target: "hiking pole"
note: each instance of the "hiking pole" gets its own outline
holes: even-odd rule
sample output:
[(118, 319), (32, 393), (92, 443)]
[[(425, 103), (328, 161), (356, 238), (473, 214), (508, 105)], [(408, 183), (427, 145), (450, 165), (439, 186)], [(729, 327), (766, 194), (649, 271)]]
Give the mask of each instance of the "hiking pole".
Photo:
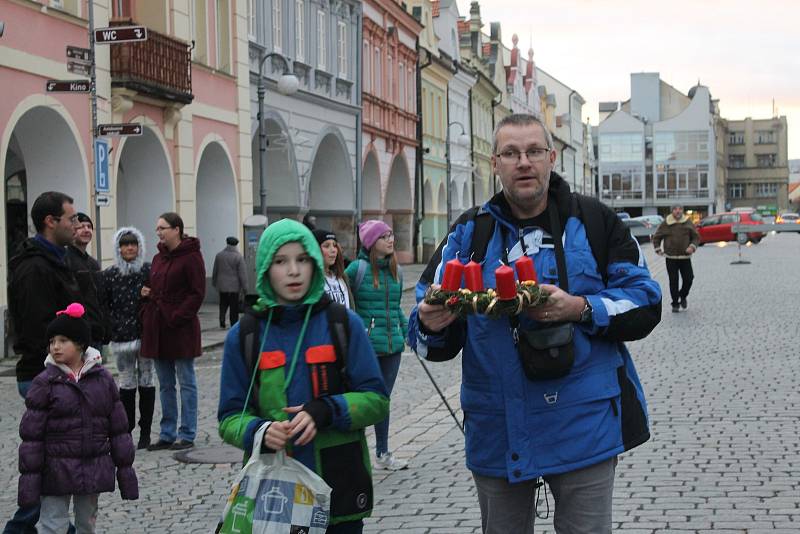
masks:
[(424, 361), (423, 358), (416, 354), (415, 354), (419, 362), (422, 366), (434, 387), (445, 405), (450, 413), (459, 429), (465, 435), (464, 426), (458, 419), (454, 411), (449, 404), (446, 399), (443, 393), (439, 387)]

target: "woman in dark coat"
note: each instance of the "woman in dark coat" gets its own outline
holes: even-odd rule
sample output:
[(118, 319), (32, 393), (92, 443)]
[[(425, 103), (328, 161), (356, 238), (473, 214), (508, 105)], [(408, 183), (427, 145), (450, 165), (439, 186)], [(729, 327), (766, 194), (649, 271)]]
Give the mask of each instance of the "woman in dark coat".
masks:
[[(160, 435), (157, 442), (149, 446), (148, 450), (172, 449), (177, 450), (193, 447), (197, 426), (197, 390), (193, 359), (201, 355), (200, 327), (198, 313), (205, 295), (205, 272), (199, 239), (184, 235), (184, 224), (178, 213), (170, 212), (161, 215), (157, 223), (156, 232), (159, 238), (158, 253), (152, 261), (149, 281), (142, 289), (142, 332), (141, 355), (146, 358), (154, 358), (158, 378), (162, 412)], [(177, 380), (180, 387), (181, 407), (180, 412), (181, 424), (177, 429), (178, 411), (175, 385)]]

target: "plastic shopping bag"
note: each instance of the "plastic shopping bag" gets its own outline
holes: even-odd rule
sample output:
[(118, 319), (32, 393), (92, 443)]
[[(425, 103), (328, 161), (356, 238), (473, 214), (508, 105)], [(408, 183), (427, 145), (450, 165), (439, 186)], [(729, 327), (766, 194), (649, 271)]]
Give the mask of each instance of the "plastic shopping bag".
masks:
[[(287, 456), (283, 450), (273, 454), (253, 454), (238, 476), (229, 495), (223, 515), (223, 523), (219, 532), (226, 534), (324, 534), (329, 522), (331, 488), (318, 475), (296, 460)], [(261, 425), (254, 437), (253, 451), (259, 451), (267, 425)]]

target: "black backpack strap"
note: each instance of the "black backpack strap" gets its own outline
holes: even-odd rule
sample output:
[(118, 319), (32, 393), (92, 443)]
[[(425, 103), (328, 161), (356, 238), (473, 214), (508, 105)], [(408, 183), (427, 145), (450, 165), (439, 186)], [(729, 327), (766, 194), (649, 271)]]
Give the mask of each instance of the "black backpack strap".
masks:
[[(244, 313), (239, 320), (239, 335), (240, 349), (244, 359), (249, 379), (259, 355), (260, 348), (258, 342), (259, 320), (254, 316), (248, 313)], [(250, 398), (254, 406), (258, 406), (258, 398), (259, 380), (255, 380), (253, 386), (253, 391)]]
[(471, 255), (471, 259), (480, 264), (485, 258), (489, 242), (494, 232), (496, 222), (490, 213), (481, 209), (474, 214), (474, 225), (470, 247)]
[(580, 218), (585, 229), (590, 246), (598, 267), (598, 272), (602, 277), (604, 284), (607, 284), (608, 278), (607, 268), (608, 264), (608, 235), (600, 201), (595, 198), (586, 196), (579, 194), (574, 195), (577, 202), (580, 213)]
[(339, 368), (345, 391), (350, 391), (349, 382), (347, 378), (347, 357), (349, 349), (349, 337), (350, 333), (349, 324), (349, 319), (346, 306), (332, 302), (328, 305), (326, 310), (330, 333), (334, 347)]

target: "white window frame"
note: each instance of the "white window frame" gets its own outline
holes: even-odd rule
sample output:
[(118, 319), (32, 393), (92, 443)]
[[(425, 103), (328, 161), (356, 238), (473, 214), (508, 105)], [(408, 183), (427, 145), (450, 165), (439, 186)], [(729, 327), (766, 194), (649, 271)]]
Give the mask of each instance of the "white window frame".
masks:
[(348, 65), (347, 26), (345, 22), (341, 21), (337, 21), (337, 32), (338, 76), (345, 79), (348, 78)]
[(317, 68), (323, 70), (327, 70), (327, 48), (326, 44), (327, 34), (326, 30), (327, 20), (326, 13), (322, 10), (317, 10)]
[(382, 57), (381, 50), (378, 46), (374, 48), (373, 59), (374, 57), (373, 70), (375, 75), (374, 79), (375, 81), (373, 93), (375, 95), (379, 98), (383, 98), (382, 92)]
[(302, 62), (305, 61), (306, 56), (305, 51), (305, 4), (304, 0), (295, 0), (295, 59)]
[(283, 37), (282, 28), (282, 6), (283, 0), (273, 0), (272, 7), (272, 42), (273, 50), (277, 52), (282, 52)]
[(394, 93), (393, 59), (392, 56), (387, 54), (386, 59), (386, 70), (387, 76), (386, 91), (386, 95), (385, 97), (388, 102), (395, 104)]
[(370, 44), (368, 40), (364, 40), (362, 46), (363, 75), (362, 82), (362, 90), (366, 92), (371, 92), (371, 77), (372, 73), (371, 64), (372, 56), (370, 52), (371, 48)]
[(406, 88), (405, 65), (401, 61), (398, 65), (398, 97), (397, 106), (401, 109), (405, 109), (406, 101)]
[(257, 36), (256, 13), (257, 9), (256, 4), (256, 0), (248, 0), (248, 36), (250, 40), (257, 41)]

